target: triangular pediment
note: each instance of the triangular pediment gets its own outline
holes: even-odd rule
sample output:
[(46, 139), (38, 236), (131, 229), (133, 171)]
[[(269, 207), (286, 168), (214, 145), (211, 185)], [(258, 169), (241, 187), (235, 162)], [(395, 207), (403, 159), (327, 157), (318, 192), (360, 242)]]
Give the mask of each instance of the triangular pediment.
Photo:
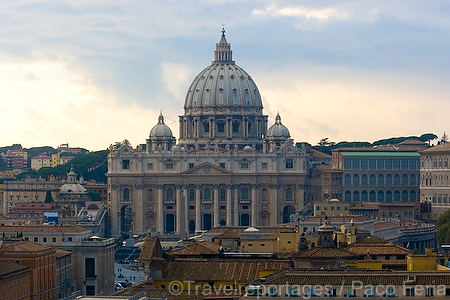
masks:
[(181, 174), (183, 175), (232, 175), (233, 173), (229, 171), (212, 164), (207, 162), (206, 162), (187, 170), (186, 171)]

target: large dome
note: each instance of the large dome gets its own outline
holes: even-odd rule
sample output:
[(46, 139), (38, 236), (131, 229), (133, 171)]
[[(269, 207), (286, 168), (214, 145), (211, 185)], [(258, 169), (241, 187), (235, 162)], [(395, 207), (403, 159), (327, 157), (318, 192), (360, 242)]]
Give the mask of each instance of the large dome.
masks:
[(232, 58), (231, 46), (227, 41), (225, 37), (225, 31), (222, 29), (222, 36), (220, 42), (216, 44), (215, 59), (210, 66), (207, 67), (196, 76), (189, 88), (186, 97), (184, 107), (187, 113), (202, 110), (207, 112), (212, 109), (219, 113), (226, 109), (240, 108), (249, 109), (253, 112), (262, 113), (262, 103), (259, 91), (255, 83), (247, 72), (235, 64)]

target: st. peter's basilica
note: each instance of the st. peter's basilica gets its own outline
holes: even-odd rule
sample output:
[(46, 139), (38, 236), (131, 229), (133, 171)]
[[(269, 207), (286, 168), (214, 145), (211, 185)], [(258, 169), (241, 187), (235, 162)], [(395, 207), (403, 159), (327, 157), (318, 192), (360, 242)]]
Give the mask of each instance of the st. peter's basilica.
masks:
[(308, 159), (304, 149), (296, 147), (287, 127), (282, 124), (281, 118), (278, 113), (273, 124), (268, 128), (268, 116), (263, 114), (263, 106), (258, 88), (250, 75), (233, 61), (231, 48), (222, 29), (222, 35), (214, 53), (214, 61), (195, 77), (187, 92), (184, 107), (184, 114), (179, 117), (179, 137), (177, 142), (170, 128), (164, 123), (164, 115), (160, 115), (145, 144), (133, 148), (127, 140), (111, 145), (108, 160), (108, 197), (112, 227), (112, 235), (154, 233), (184, 235), (218, 226), (270, 226), (288, 222), (291, 214), (303, 208), (306, 192), (305, 187)]

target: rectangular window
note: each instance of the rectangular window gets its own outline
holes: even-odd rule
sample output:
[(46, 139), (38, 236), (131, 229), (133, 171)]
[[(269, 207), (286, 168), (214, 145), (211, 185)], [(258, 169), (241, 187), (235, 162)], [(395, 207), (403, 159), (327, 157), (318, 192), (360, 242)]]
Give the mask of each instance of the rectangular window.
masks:
[(95, 278), (95, 258), (85, 258), (85, 277), (88, 278)]
[(400, 159), (395, 159), (393, 160), (394, 168), (395, 169), (400, 169), (401, 161)]
[(221, 211), (222, 210), (225, 210), (226, 208), (226, 206), (220, 206)]
[(193, 210), (194, 208), (195, 210), (195, 206), (189, 206), (189, 209)]
[(376, 169), (376, 159), (369, 159), (369, 169), (374, 170)]
[(352, 160), (352, 169), (360, 169), (360, 159), (358, 158), (354, 158), (350, 160)]
[(189, 165), (189, 169), (193, 168), (194, 167), (194, 163), (189, 163), (188, 167)]
[(153, 163), (148, 163), (147, 165), (147, 169), (150, 170), (154, 169), (153, 168)]
[(204, 128), (204, 132), (207, 133), (209, 133), (209, 123), (203, 123)]
[(172, 170), (174, 167), (173, 163), (166, 163), (165, 168), (169, 170)]
[(265, 170), (267, 169), (267, 163), (262, 163), (261, 168)]
[(361, 162), (360, 166), (361, 164), (361, 169), (368, 169), (368, 160), (363, 158), (362, 160), (361, 158)]
[(248, 169), (248, 163), (241, 163), (241, 165), (240, 163), (241, 169)]
[(335, 206), (331, 206), (330, 208), (333, 212), (335, 210)]
[(320, 211), (320, 206), (318, 204), (316, 207), (316, 211)]
[(286, 169), (292, 169), (293, 167), (293, 160), (291, 159), (286, 159)]
[(385, 159), (385, 168), (388, 169), (392, 169), (393, 165), (392, 159)]
[(225, 168), (225, 163), (221, 163), (219, 164), (220, 168), (226, 169)]
[(336, 209), (338, 211), (340, 211), (340, 206), (337, 206)]
[(351, 159), (347, 158), (344, 158), (343, 161), (343, 169), (351, 169)]
[(223, 123), (217, 123), (217, 129), (219, 133), (223, 133), (224, 131), (225, 124)]
[(52, 243), (56, 243), (57, 242), (57, 238), (56, 237), (52, 237)]
[(47, 237), (43, 237), (42, 239), (43, 243), (47, 243), (48, 242), (48, 238)]
[(72, 237), (68, 237), (68, 241), (72, 241), (74, 239)]
[(122, 169), (130, 169), (130, 160), (122, 160)]
[(35, 243), (39, 243), (39, 238), (37, 237), (33, 237), (33, 242)]
[(239, 132), (239, 123), (233, 123), (232, 125), (232, 129), (233, 133), (235, 133)]

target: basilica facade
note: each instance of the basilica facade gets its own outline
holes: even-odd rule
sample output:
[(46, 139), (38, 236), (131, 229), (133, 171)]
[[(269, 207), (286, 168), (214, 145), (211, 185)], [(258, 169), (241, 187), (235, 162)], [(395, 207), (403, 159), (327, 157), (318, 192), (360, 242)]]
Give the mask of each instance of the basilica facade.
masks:
[(157, 123), (151, 130), (146, 143), (133, 148), (127, 140), (110, 146), (110, 153), (108, 157), (108, 198), (113, 236), (124, 234), (144, 234), (148, 233), (185, 235), (219, 226), (270, 226), (289, 222), (291, 214), (303, 208), (305, 199), (308, 157), (304, 149), (296, 147), (287, 127), (283, 125), (278, 113), (272, 126), (268, 127), (268, 116), (263, 114), (263, 106), (258, 88), (250, 75), (233, 61), (231, 48), (222, 29), (222, 35), (214, 53), (214, 61), (196, 76), (186, 94), (183, 115), (179, 117), (179, 137), (177, 141), (164, 121), (164, 115), (160, 115)]

